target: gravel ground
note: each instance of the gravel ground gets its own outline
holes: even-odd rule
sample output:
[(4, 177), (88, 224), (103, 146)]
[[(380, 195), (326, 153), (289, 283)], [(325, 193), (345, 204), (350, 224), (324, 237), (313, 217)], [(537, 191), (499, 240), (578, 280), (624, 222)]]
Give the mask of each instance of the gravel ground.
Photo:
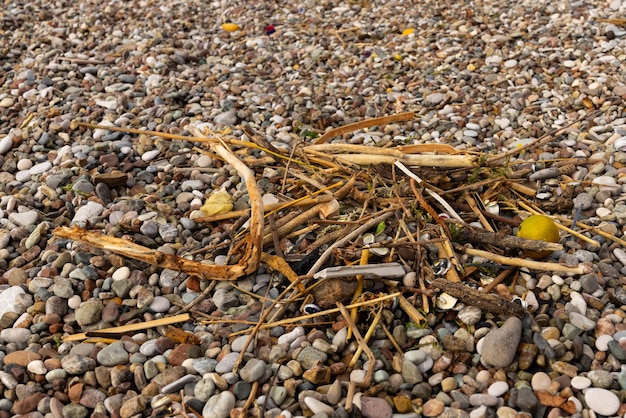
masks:
[[(297, 417), (507, 417), (626, 417), (626, 252), (621, 242), (626, 223), (626, 150), (625, 3), (592, 1), (485, 1), (478, 2), (358, 1), (185, 1), (5, 1), (0, 12), (0, 234), (0, 416), (50, 417), (235, 416)], [(78, 225), (171, 254), (190, 255), (217, 243), (231, 224), (206, 226), (193, 218), (212, 191), (222, 188), (232, 195), (237, 210), (248, 205), (246, 189), (236, 170), (203, 151), (204, 143), (69, 126), (75, 121), (188, 135), (192, 126), (229, 133), (230, 138), (247, 140), (250, 130), (287, 155), (295, 145), (340, 125), (408, 111), (416, 112), (413, 121), (347, 134), (335, 141), (369, 145), (448, 144), (459, 150), (495, 154), (518, 148), (561, 127), (559, 134), (510, 160), (538, 189), (537, 202), (567, 197), (555, 210), (596, 228), (584, 233), (594, 244), (562, 234), (563, 251), (554, 252), (549, 260), (586, 268), (586, 275), (539, 271), (523, 274), (510, 291), (521, 298), (530, 313), (522, 318), (497, 316), (469, 304), (430, 313), (419, 328), (397, 306), (387, 306), (384, 324), (370, 340), (375, 365), (363, 355), (352, 368), (349, 363), (357, 347), (342, 317), (332, 317), (332, 326), (278, 326), (262, 332), (247, 349), (245, 335), (231, 335), (260, 318), (264, 297), (275, 299), (286, 284), (264, 268), (232, 285), (221, 281), (194, 307), (193, 320), (176, 326), (188, 332), (182, 340), (171, 330), (151, 328), (117, 340), (62, 341), (71, 334), (174, 316), (208, 286), (184, 275), (52, 236), (55, 227)], [(261, 187), (267, 199), (281, 188), (280, 176), (266, 172)], [(221, 265), (227, 258), (217, 250), (202, 261)], [(362, 386), (367, 370), (374, 370), (372, 384)], [(241, 26), (230, 33), (221, 26), (226, 21)], [(558, 160), (579, 158), (565, 170)], [(415, 275), (408, 271), (401, 283), (414, 283)], [(361, 317), (364, 332), (369, 318)]]

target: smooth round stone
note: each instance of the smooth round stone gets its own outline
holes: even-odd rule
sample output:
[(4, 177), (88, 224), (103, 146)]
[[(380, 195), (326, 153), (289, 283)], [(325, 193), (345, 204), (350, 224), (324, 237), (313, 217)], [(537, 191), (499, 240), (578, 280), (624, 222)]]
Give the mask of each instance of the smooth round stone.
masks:
[(0, 155), (3, 155), (7, 153), (13, 146), (13, 135), (9, 134), (0, 139)]
[(48, 371), (44, 364), (42, 360), (34, 360), (30, 362), (29, 362), (27, 366), (27, 370), (30, 372), (34, 374), (41, 375), (45, 375)]
[[(240, 352), (243, 350), (249, 339), (249, 335), (243, 335), (238, 337), (231, 343), (231, 347), (232, 351), (236, 352)], [(254, 344), (252, 343), (247, 345), (246, 350), (248, 352), (252, 352), (254, 348)]]
[(73, 355), (69, 355), (63, 358), (61, 362), (62, 368), (69, 374), (83, 374), (87, 371), (92, 370), (96, 367), (96, 362), (93, 358), (78, 354)]
[(171, 305), (170, 301), (166, 298), (162, 296), (155, 296), (152, 302), (149, 307), (150, 310), (157, 313), (164, 313), (168, 311), (171, 306)]
[(500, 328), (491, 330), (482, 340), (482, 345), (480, 352), (483, 360), (490, 365), (498, 367), (507, 367), (511, 364), (515, 357), (521, 336), (522, 332), (522, 324), (520, 318), (512, 317), (505, 321), (505, 322)]
[(240, 354), (236, 352), (231, 352), (225, 356), (219, 361), (215, 367), (215, 372), (222, 374), (224, 373), (231, 372)]
[(242, 379), (247, 382), (251, 383), (260, 379), (263, 377), (267, 369), (267, 364), (263, 360), (252, 358), (239, 370), (239, 374)]
[(591, 380), (586, 377), (582, 376), (576, 376), (571, 379), (571, 384), (572, 388), (579, 390), (582, 390), (587, 388), (591, 386), (592, 383)]
[(378, 371), (374, 372), (373, 378), (376, 383), (381, 383), (379, 382), (387, 381), (389, 378), (389, 374), (387, 371), (383, 370), (376, 370)]
[(483, 405), (490, 406), (494, 406), (498, 404), (498, 397), (492, 395), (486, 394), (473, 394), (469, 396), (469, 401), (472, 406), (478, 406)]
[(34, 210), (28, 210), (23, 212), (14, 212), (9, 214), (9, 220), (15, 224), (19, 226), (26, 227), (35, 224), (38, 218), (38, 212)]
[(404, 359), (408, 360), (416, 364), (419, 364), (423, 362), (427, 359), (428, 355), (426, 351), (417, 349), (419, 350), (415, 350), (407, 351), (404, 356)]
[(531, 382), (532, 390), (541, 391), (547, 390), (550, 386), (552, 381), (551, 377), (547, 373), (543, 372), (538, 372), (533, 375)]
[(15, 343), (19, 345), (25, 344), (29, 339), (31, 337), (31, 333), (30, 329), (22, 328), (9, 328), (7, 329), (3, 329), (0, 333), (0, 339), (6, 343)]
[(305, 405), (315, 414), (324, 413), (330, 416), (334, 413), (334, 408), (312, 397), (305, 397), (304, 400)]
[(115, 271), (111, 276), (114, 281), (125, 280), (129, 279), (131, 273), (129, 267), (125, 266), (123, 266), (119, 268), (115, 270)]
[(29, 170), (29, 171), (31, 175), (38, 175), (48, 171), (52, 168), (52, 163), (48, 161), (44, 161), (46, 162), (39, 163), (32, 166)]
[(198, 377), (193, 375), (186, 375), (166, 385), (161, 389), (161, 393), (166, 394), (180, 391), (187, 383), (192, 383), (197, 381)]
[(598, 337), (595, 342), (595, 345), (598, 350), (603, 352), (608, 351), (609, 347), (608, 346), (609, 341), (614, 341), (613, 337), (611, 335), (603, 334)]
[(487, 391), (488, 394), (494, 396), (499, 397), (501, 396), (509, 390), (509, 385), (504, 381), (497, 381), (490, 385)]
[(585, 401), (589, 408), (597, 414), (608, 416), (614, 415), (620, 409), (620, 400), (614, 393), (608, 390), (600, 388), (590, 388), (584, 391), (584, 395)]
[(110, 367), (114, 366), (128, 363), (129, 355), (127, 351), (125, 350), (124, 345), (121, 341), (117, 341), (108, 345), (98, 352), (97, 359), (100, 364), (104, 366)]
[(613, 383), (613, 377), (609, 371), (605, 370), (593, 370), (587, 373), (587, 377), (591, 380), (593, 386), (599, 388), (610, 388)]
[(570, 323), (576, 327), (584, 331), (589, 331), (594, 329), (596, 325), (594, 321), (581, 314), (577, 312), (570, 312), (569, 317)]
[(144, 355), (148, 357), (150, 357), (159, 354), (158, 348), (156, 342), (157, 344), (157, 339), (151, 339), (142, 343), (139, 349), (139, 352)]

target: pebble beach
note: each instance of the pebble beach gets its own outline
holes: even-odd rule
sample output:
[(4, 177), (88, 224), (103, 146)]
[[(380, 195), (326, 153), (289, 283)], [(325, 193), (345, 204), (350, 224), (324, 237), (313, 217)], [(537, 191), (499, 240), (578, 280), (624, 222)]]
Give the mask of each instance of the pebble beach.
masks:
[[(589, 0), (440, 2), (436, 1), (198, 1), (6, 1), (0, 11), (0, 387), (0, 418), (169, 417), (323, 417), (410, 418), (433, 417), (485, 418), (626, 417), (626, 96), (626, 2)], [(211, 193), (226, 190), (238, 211), (250, 207), (245, 184), (238, 172), (209, 152), (205, 143), (78, 126), (74, 122), (191, 136), (194, 128), (248, 142), (251, 131), (284, 155), (335, 127), (405, 112), (415, 112), (414, 119), (338, 136), (332, 142), (376, 146), (441, 143), (475, 155), (498, 155), (552, 134), (552, 140), (511, 156), (510, 162), (537, 191), (536, 201), (568, 200), (551, 211), (584, 222), (591, 229), (577, 229), (588, 241), (561, 232), (562, 249), (551, 254), (548, 261), (585, 269), (583, 274), (526, 269), (509, 291), (528, 311), (523, 317), (497, 315), (461, 302), (443, 313), (434, 306), (419, 327), (394, 303), (384, 308), (385, 331), (377, 329), (368, 342), (373, 358), (363, 355), (350, 363), (359, 346), (339, 314), (318, 326), (295, 322), (261, 330), (249, 345), (247, 333), (286, 286), (268, 267), (234, 281), (206, 282), (52, 234), (56, 228), (78, 226), (163, 252), (218, 265), (229, 262), (223, 252), (204, 253), (229, 237), (227, 224), (197, 222), (197, 214)], [(190, 320), (173, 324), (187, 339), (160, 325), (110, 339), (96, 335), (98, 330), (174, 317), (195, 300)], [(265, 203), (281, 192), (281, 176), (264, 167), (256, 169)], [(416, 273), (408, 270), (399, 284), (415, 287)], [(95, 331), (93, 339), (71, 340), (68, 336)], [(288, 308), (286, 316), (298, 317), (300, 305)], [(373, 370), (371, 385), (363, 385), (367, 370)]]

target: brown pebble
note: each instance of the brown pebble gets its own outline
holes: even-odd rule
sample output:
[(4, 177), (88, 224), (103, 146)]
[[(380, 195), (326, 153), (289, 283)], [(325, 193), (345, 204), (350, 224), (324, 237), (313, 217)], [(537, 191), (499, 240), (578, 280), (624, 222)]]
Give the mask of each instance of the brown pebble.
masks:
[(78, 382), (70, 386), (67, 393), (70, 399), (73, 403), (79, 403), (82, 395), (84, 386), (83, 383)]
[(429, 399), (423, 406), (423, 412), (422, 414), (426, 417), (435, 417), (439, 416), (443, 412), (444, 406), (445, 406), (443, 402), (437, 399)]
[(395, 408), (398, 413), (407, 413), (412, 412), (412, 406), (411, 399), (407, 396), (403, 395), (400, 395), (393, 397), (393, 401), (394, 405)]
[(34, 411), (37, 407), (38, 403), (46, 396), (45, 393), (37, 392), (30, 395), (23, 399), (17, 401), (13, 404), (12, 411), (16, 414), (25, 414)]
[(330, 370), (332, 375), (334, 376), (339, 375), (345, 372), (346, 372), (347, 368), (344, 362), (337, 362), (330, 365)]
[(31, 351), (27, 350), (21, 350), (6, 354), (3, 360), (3, 365), (14, 364), (24, 367), (27, 366), (29, 362), (41, 359), (41, 356), (36, 352)]
[(314, 384), (326, 384), (330, 383), (331, 371), (330, 367), (326, 366), (320, 361), (318, 359), (311, 368), (305, 371), (302, 377)]
[(184, 343), (183, 343), (173, 349), (169, 357), (169, 363), (175, 366), (179, 366), (186, 360), (190, 358), (198, 358), (202, 356), (202, 350), (200, 346)]

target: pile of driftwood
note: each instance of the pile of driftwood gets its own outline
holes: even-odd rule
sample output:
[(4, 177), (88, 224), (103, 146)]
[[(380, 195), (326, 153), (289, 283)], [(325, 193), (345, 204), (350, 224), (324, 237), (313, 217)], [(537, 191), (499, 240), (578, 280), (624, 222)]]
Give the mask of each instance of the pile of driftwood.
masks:
[[(347, 136), (358, 130), (411, 120), (415, 115), (409, 112), (388, 117), (371, 119), (328, 131), (312, 143), (298, 142), (287, 155), (246, 127), (242, 128), (249, 141), (230, 139), (227, 133), (204, 132), (189, 126), (187, 136), (75, 122), (73, 128), (104, 129), (204, 144), (193, 150), (210, 155), (236, 171), (245, 183), (251, 208), (195, 218), (198, 223), (217, 224), (228, 221), (232, 225), (225, 237), (230, 241), (229, 264), (219, 265), (204, 263), (212, 254), (189, 257), (166, 254), (99, 231), (70, 227), (58, 227), (53, 234), (160, 267), (185, 273), (189, 280), (203, 282), (203, 295), (171, 317), (142, 325), (150, 327), (188, 320), (197, 302), (209, 295), (216, 281), (232, 281), (256, 273), (262, 263), (291, 282), (262, 314), (260, 321), (243, 332), (250, 333), (250, 341), (260, 329), (341, 313), (366, 354), (369, 350), (354, 321), (360, 309), (376, 312), (374, 328), (382, 308), (396, 302), (412, 322), (420, 324), (432, 308), (450, 309), (457, 300), (503, 316), (524, 316), (525, 310), (520, 304), (512, 302), (508, 286), (523, 269), (579, 274), (589, 271), (588, 265), (571, 266), (525, 258), (523, 251), (555, 251), (563, 248), (561, 244), (519, 238), (512, 233), (524, 214), (545, 213), (542, 208), (571, 213), (571, 196), (565, 191), (551, 200), (538, 202), (536, 185), (528, 180), (529, 171), (519, 170), (509, 161), (517, 154), (550, 140), (558, 131), (535, 140), (523, 147), (493, 156), (460, 152), (445, 144), (422, 144), (398, 146), (371, 146), (329, 142), (333, 138)], [(264, 206), (258, 184), (258, 173), (269, 167), (273, 169), (280, 185), (279, 202)], [(594, 246), (598, 243), (572, 229), (568, 217), (555, 215), (553, 219), (562, 230)], [(98, 332), (118, 333), (128, 331), (124, 326)], [(572, 161), (562, 161), (558, 165), (565, 174)], [(70, 340), (85, 339), (88, 334), (66, 336)], [(294, 317), (293, 303), (298, 305), (299, 316)], [(589, 227), (578, 222), (580, 229)]]
[[(310, 144), (295, 139), (289, 154), (274, 147), (251, 129), (243, 126), (248, 141), (231, 139), (226, 131), (219, 134), (189, 127), (187, 136), (75, 122), (73, 128), (104, 129), (200, 144), (193, 151), (207, 154), (236, 171), (245, 183), (250, 205), (249, 209), (233, 210), (229, 204), (224, 212), (194, 218), (198, 222), (214, 225), (228, 223), (223, 240), (229, 243), (228, 264), (218, 265), (203, 262), (214, 257), (210, 248), (197, 250), (191, 255), (166, 254), (102, 232), (74, 227), (58, 227), (54, 235), (187, 275), (187, 284), (204, 291), (191, 303), (181, 307), (175, 315), (153, 321), (99, 330), (97, 336), (114, 338), (121, 334), (158, 326), (174, 338), (176, 329), (164, 326), (193, 319), (207, 323), (225, 320), (205, 315), (194, 308), (198, 302), (210, 295), (217, 281), (230, 281), (236, 287), (236, 280), (256, 273), (261, 263), (283, 280), (282, 293), (275, 299), (265, 298), (259, 321), (232, 335), (249, 334), (249, 345), (262, 329), (300, 324), (319, 325), (323, 318), (346, 324), (360, 347), (349, 366), (363, 353), (374, 360), (367, 343), (378, 325), (394, 343), (382, 315), (392, 305), (404, 311), (408, 321), (423, 327), (429, 312), (444, 312), (460, 301), (502, 317), (526, 315), (526, 307), (512, 301), (511, 289), (522, 272), (547, 271), (581, 275), (591, 270), (586, 265), (571, 266), (526, 258), (523, 251), (554, 251), (563, 249), (562, 244), (518, 238), (512, 232), (526, 214), (548, 213), (565, 233), (591, 246), (599, 243), (569, 227), (585, 230), (591, 228), (557, 213), (571, 214), (575, 183), (566, 181), (573, 161), (566, 160), (556, 163), (562, 182), (559, 193), (549, 199), (537, 199), (537, 184), (528, 179), (530, 171), (510, 162), (518, 154), (549, 141), (566, 127), (502, 154), (490, 156), (461, 152), (445, 144), (388, 145), (372, 146), (347, 144), (342, 141), (328, 142), (335, 137), (349, 137), (354, 131), (412, 120), (416, 116), (411, 112), (373, 119), (330, 130)], [(258, 188), (259, 175), (270, 167), (279, 186), (278, 202), (263, 205), (263, 192)], [(97, 334), (85, 333), (65, 336), (65, 340), (80, 341)], [(365, 310), (369, 319), (364, 327), (357, 325), (357, 315)], [(617, 240), (596, 228), (593, 233)], [(365, 382), (369, 384), (373, 371), (368, 369)], [(189, 340), (192, 334), (175, 337)], [(593, 162), (576, 160), (576, 164)]]

